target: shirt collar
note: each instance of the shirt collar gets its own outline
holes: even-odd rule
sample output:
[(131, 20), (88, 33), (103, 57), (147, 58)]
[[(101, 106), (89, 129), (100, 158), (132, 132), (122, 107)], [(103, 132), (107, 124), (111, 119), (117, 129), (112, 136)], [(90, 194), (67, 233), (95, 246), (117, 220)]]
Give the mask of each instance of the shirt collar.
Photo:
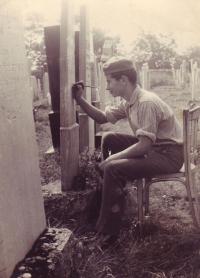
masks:
[(137, 85), (133, 92), (129, 102), (127, 102), (129, 106), (130, 106), (134, 105), (140, 93), (141, 89), (139, 85)]

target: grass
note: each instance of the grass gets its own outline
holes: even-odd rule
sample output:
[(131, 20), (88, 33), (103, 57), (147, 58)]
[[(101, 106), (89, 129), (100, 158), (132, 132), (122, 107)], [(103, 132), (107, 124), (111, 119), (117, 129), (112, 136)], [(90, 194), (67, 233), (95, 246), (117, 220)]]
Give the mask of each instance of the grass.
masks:
[[(73, 215), (73, 206), (75, 198), (82, 198), (81, 192), (98, 183), (94, 170), (94, 162), (85, 155), (79, 158), (82, 168), (75, 187), (76, 191), (65, 193), (65, 203), (62, 196), (45, 196), (46, 212), (48, 218), (48, 222), (51, 227), (67, 227), (73, 230), (77, 239), (77, 243), (75, 246), (73, 262), (74, 266), (71, 277), (90, 278), (188, 278), (196, 278), (200, 277), (200, 235), (193, 225), (185, 190), (183, 186), (177, 183), (164, 183), (152, 185), (150, 195), (150, 207), (151, 217), (144, 227), (144, 237), (139, 237), (138, 230), (136, 225), (136, 212), (130, 209), (131, 201), (127, 202), (129, 207), (124, 222), (118, 242), (106, 250), (102, 250), (97, 239), (92, 232), (81, 230), (79, 226), (85, 224), (79, 220), (82, 214), (76, 208), (76, 214)], [(60, 179), (60, 165), (58, 153), (47, 157), (44, 153), (51, 144), (50, 132), (48, 122), (48, 108), (40, 107), (38, 113), (36, 123), (36, 130), (39, 149), (41, 175), (42, 185)], [(190, 96), (187, 91), (180, 91), (172, 90), (168, 91), (157, 88), (154, 90), (166, 101), (172, 106), (181, 121), (181, 111), (183, 107), (186, 107)], [(128, 128), (126, 122), (121, 122), (122, 125), (114, 128), (119, 130)], [(112, 127), (107, 125), (105, 129), (109, 130)]]

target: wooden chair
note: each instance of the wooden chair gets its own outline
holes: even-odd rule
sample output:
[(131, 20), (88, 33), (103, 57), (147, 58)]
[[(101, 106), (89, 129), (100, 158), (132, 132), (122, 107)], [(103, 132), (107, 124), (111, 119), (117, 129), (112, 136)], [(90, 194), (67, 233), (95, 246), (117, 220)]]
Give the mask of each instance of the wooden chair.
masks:
[(194, 224), (196, 227), (200, 228), (200, 196), (198, 188), (200, 189), (198, 182), (198, 175), (200, 160), (200, 106), (190, 109), (185, 109), (183, 112), (183, 125), (184, 159), (184, 165), (181, 170), (177, 173), (164, 175), (157, 175), (150, 178), (144, 178), (137, 181), (137, 188), (138, 210), (138, 223), (141, 228), (144, 222), (145, 218), (149, 216), (149, 193), (150, 185), (154, 183), (161, 182), (178, 181), (185, 185), (188, 198), (190, 206), (190, 209)]

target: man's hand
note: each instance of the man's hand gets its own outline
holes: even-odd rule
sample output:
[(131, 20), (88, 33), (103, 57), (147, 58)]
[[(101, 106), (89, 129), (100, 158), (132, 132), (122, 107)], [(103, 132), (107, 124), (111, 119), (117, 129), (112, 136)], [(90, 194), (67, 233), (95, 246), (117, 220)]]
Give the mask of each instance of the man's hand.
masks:
[(105, 160), (98, 165), (99, 168), (101, 172), (104, 172), (105, 167), (107, 164), (109, 162), (113, 160), (124, 159), (131, 159), (141, 157), (148, 153), (152, 146), (152, 140), (145, 136), (140, 136), (139, 139), (139, 141), (135, 144), (129, 147), (122, 151), (111, 155)]
[(75, 83), (72, 85), (72, 95), (74, 99), (78, 102), (81, 97), (82, 97), (84, 88), (84, 83), (83, 81), (79, 81)]
[(98, 165), (99, 169), (103, 174), (104, 170), (104, 169), (108, 162), (113, 161), (111, 160), (116, 160), (117, 158), (115, 154), (114, 154), (112, 155), (111, 155), (106, 159), (103, 161)]

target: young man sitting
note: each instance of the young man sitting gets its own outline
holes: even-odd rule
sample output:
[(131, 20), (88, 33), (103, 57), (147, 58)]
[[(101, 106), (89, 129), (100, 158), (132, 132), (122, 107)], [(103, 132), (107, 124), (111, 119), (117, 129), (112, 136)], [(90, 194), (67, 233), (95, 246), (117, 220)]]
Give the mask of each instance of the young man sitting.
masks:
[(103, 68), (107, 81), (107, 89), (113, 97), (120, 97), (123, 99), (117, 107), (106, 107), (105, 111), (101, 111), (90, 104), (83, 98), (83, 87), (80, 83), (76, 83), (73, 87), (73, 95), (76, 101), (87, 114), (93, 119), (100, 124), (108, 122), (115, 123), (120, 119), (127, 118), (134, 135), (129, 135), (121, 133), (107, 132), (102, 139), (102, 148), (103, 160), (100, 164), (99, 167), (103, 175), (102, 202), (99, 217), (96, 226), (98, 232), (114, 238), (119, 234), (121, 224), (124, 202), (124, 193), (123, 189), (126, 184), (127, 180), (132, 180), (144, 177), (150, 177), (159, 174), (167, 174), (177, 172), (183, 166), (182, 130), (171, 108), (157, 95), (141, 88), (137, 83), (137, 76), (136, 71), (131, 60), (122, 57), (113, 57), (104, 64)]

